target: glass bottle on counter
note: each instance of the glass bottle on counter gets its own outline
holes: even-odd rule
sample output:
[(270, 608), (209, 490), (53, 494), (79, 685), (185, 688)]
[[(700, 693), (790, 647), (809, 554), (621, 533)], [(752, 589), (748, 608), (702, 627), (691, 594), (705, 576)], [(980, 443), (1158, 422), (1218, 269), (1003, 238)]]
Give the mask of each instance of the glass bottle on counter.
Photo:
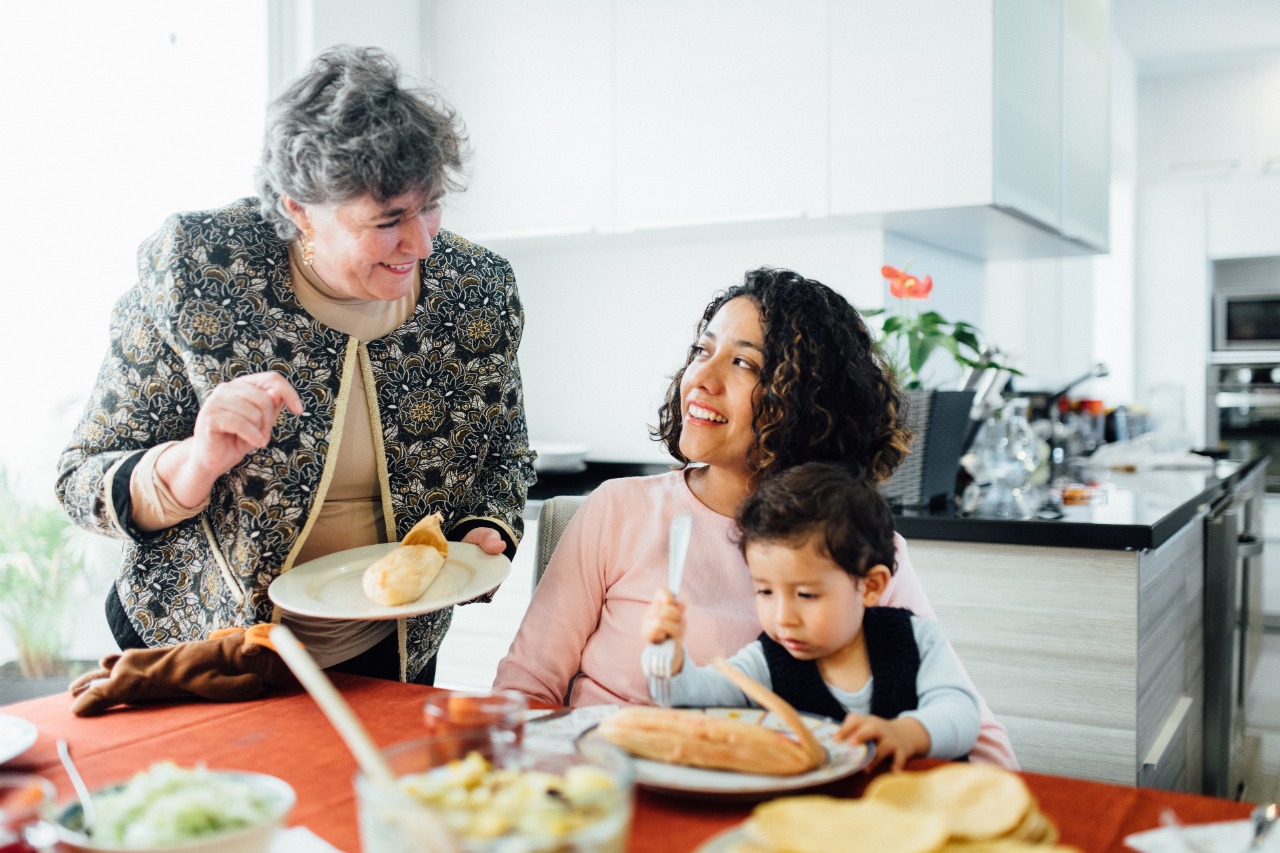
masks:
[(1027, 419), (1029, 404), (1027, 398), (1013, 398), (987, 420), (975, 440), (977, 480), (983, 487), (976, 515), (997, 518), (1031, 518), (1037, 507), (1037, 496), (1032, 485), (1033, 476), (1040, 466), (1042, 441), (1036, 437)]

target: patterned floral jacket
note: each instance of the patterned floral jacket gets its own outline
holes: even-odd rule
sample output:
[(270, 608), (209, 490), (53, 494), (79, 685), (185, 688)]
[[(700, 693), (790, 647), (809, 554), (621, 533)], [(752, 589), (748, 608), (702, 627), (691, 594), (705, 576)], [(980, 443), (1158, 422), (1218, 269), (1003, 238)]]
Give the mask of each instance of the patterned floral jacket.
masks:
[[(139, 248), (139, 283), (118, 300), (111, 319), (111, 344), (81, 420), (60, 460), (57, 493), (72, 520), (84, 528), (126, 540), (117, 589), (133, 628), (150, 647), (203, 638), (213, 629), (277, 620), (267, 589), (273, 579), (291, 568), (331, 480), (330, 448), (337, 448), (353, 374), (362, 370), (379, 423), (373, 430), (385, 465), (379, 470), (388, 542), (398, 540), (425, 514), (441, 510), (452, 539), (481, 522), (500, 528), (513, 550), (523, 532), (522, 511), (533, 476), (517, 358), (524, 317), (512, 271), (504, 258), (443, 230), (421, 270), (422, 287), (417, 309), (406, 324), (378, 340), (363, 342), (318, 323), (299, 305), (291, 286), (287, 248), (258, 213), (258, 201), (250, 197), (218, 210), (177, 214)], [(216, 483), (208, 510), (171, 528), (146, 534), (128, 518), (128, 475), (147, 448), (192, 435), (198, 409), (217, 384), (265, 369), (281, 372), (300, 393), (305, 414), (282, 413), (267, 448), (253, 452)], [(399, 622), (402, 677), (415, 678), (438, 648), (453, 614), (448, 609)]]

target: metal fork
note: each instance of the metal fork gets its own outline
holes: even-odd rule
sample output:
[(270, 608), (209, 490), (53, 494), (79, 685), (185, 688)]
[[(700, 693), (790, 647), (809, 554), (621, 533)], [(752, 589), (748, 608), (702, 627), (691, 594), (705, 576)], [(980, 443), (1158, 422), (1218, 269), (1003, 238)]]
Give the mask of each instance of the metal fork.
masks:
[(1280, 821), (1280, 807), (1275, 803), (1257, 806), (1251, 816), (1253, 837), (1248, 851), (1260, 850), (1276, 823)]
[[(675, 653), (674, 639), (669, 638), (661, 642), (647, 646), (642, 653), (641, 665), (647, 680), (650, 695), (659, 707), (670, 707), (670, 685)], [(692, 523), (691, 514), (686, 510), (676, 515), (671, 524), (669, 535), (669, 567), (668, 588), (673, 596), (678, 595), (681, 584), (685, 560), (690, 539)]]
[[(1251, 816), (1251, 843), (1242, 853), (1261, 850), (1271, 829), (1280, 818), (1277, 804), (1257, 805)], [(1212, 853), (1186, 833), (1186, 826), (1182, 824), (1171, 808), (1165, 808), (1160, 815), (1161, 824), (1174, 831), (1180, 843), (1191, 853)]]

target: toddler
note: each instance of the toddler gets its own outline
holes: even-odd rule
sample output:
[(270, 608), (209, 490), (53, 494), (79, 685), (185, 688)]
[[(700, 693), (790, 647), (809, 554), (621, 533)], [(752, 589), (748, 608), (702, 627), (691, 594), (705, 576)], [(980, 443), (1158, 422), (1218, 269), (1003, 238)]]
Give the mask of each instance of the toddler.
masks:
[[(951, 759), (966, 756), (977, 741), (980, 719), (979, 704), (938, 624), (897, 608), (876, 607), (895, 566), (893, 515), (872, 481), (841, 466), (828, 463), (806, 463), (767, 479), (745, 502), (738, 513), (739, 543), (754, 582), (757, 614), (763, 630), (757, 641), (738, 651), (729, 662), (803, 711), (843, 721), (836, 736), (854, 743), (877, 742), (876, 763), (891, 757), (896, 771), (915, 755)], [(673, 705), (742, 707), (754, 704), (726, 678), (710, 667), (684, 666), (682, 605), (666, 590), (659, 591), (647, 610), (641, 627), (646, 641), (677, 640), (670, 691)]]

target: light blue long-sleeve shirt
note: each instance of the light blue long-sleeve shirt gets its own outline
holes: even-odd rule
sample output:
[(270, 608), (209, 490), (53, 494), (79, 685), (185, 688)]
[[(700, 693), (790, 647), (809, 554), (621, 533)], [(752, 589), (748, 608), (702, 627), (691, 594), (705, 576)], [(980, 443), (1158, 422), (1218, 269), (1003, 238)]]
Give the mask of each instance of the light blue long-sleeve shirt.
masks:
[[(911, 622), (920, 657), (916, 686), (918, 707), (901, 715), (915, 718), (926, 728), (931, 742), (929, 757), (952, 759), (967, 755), (976, 743), (980, 724), (980, 713), (977, 695), (968, 685), (957, 665), (957, 660), (937, 622), (912, 616)], [(684, 668), (670, 682), (672, 704), (677, 706), (720, 707), (759, 707), (726, 677), (712, 668), (692, 665), (686, 653)], [(753, 679), (772, 689), (772, 682), (761, 643), (757, 641), (746, 646), (729, 659), (729, 663)], [(826, 685), (836, 700), (850, 713), (865, 715), (870, 714), (873, 680), (869, 679), (861, 689), (850, 692), (830, 684)]]

